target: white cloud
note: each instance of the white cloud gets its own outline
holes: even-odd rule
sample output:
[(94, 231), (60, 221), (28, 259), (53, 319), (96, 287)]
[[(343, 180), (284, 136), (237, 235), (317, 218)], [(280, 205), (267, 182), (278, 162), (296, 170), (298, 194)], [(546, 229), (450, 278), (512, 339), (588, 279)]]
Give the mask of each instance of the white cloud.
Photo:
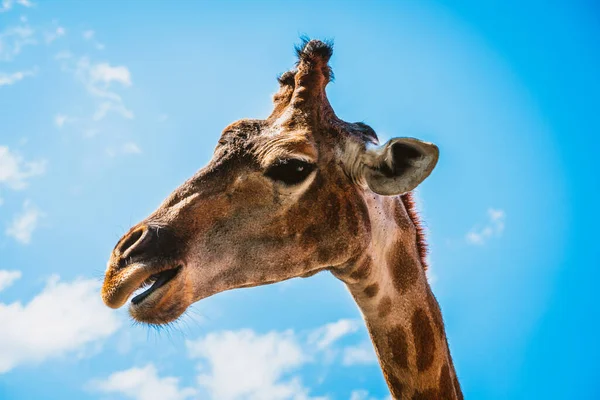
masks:
[[(70, 60), (73, 58), (73, 54), (68, 51), (61, 51), (57, 53), (56, 53), (54, 57), (55, 60), (59, 61), (63, 61)], [(63, 65), (63, 69), (66, 70), (68, 69), (66, 65)]]
[(0, 61), (11, 61), (18, 55), (25, 46), (36, 44), (35, 33), (33, 29), (25, 24), (9, 27), (0, 33)]
[(54, 30), (50, 32), (46, 32), (44, 35), (44, 39), (47, 44), (49, 44), (61, 37), (65, 36), (66, 32), (65, 28), (61, 26), (57, 26)]
[(120, 148), (116, 148), (110, 147), (106, 149), (106, 154), (110, 157), (116, 157), (120, 155), (135, 155), (143, 153), (141, 149), (137, 144), (133, 142), (125, 142)]
[[(0, 13), (6, 12), (11, 10), (14, 2), (13, 0), (3, 0), (0, 4)], [(31, 1), (27, 0), (16, 0), (16, 3), (20, 5), (28, 8), (33, 6), (34, 5)]]
[(54, 118), (54, 123), (58, 128), (62, 128), (66, 123), (71, 122), (74, 120), (70, 117), (66, 115), (62, 114), (57, 114)]
[(31, 70), (18, 71), (13, 73), (8, 73), (0, 72), (0, 86), (7, 86), (12, 85), (22, 80), (27, 77), (35, 76), (37, 69), (33, 69)]
[(198, 378), (198, 383), (207, 390), (212, 399), (227, 400), (243, 399), (252, 400), (282, 400), (286, 399), (301, 400), (309, 399), (308, 392), (298, 377), (286, 378), (289, 373), (309, 361), (300, 343), (292, 331), (272, 332), (262, 335), (247, 329), (235, 332), (228, 331), (209, 334), (205, 337), (195, 341), (187, 341), (187, 346), (191, 357), (200, 359), (205, 363)]
[(99, 288), (100, 284), (94, 280), (79, 279), (69, 283), (59, 281), (59, 276), (54, 276), (49, 279), (45, 288), (27, 304), (17, 302), (6, 304), (0, 302), (0, 320), (2, 324), (0, 331), (0, 374), (24, 364), (39, 363), (47, 359), (61, 356), (81, 349), (113, 334), (119, 326), (119, 322), (114, 312), (107, 308), (100, 300)]
[(141, 154), (141, 150), (137, 144), (133, 142), (128, 142), (123, 145), (122, 150), (125, 154)]
[(16, 271), (0, 270), (0, 292), (10, 286), (17, 280), (22, 276), (20, 275), (22, 275), (20, 271)]
[(87, 30), (83, 32), (82, 35), (85, 40), (89, 40), (93, 38), (95, 34), (96, 33), (92, 30)]
[(121, 102), (116, 102), (106, 101), (99, 104), (92, 118), (95, 122), (103, 119), (107, 115), (109, 111), (113, 111), (127, 119), (133, 119), (134, 117), (133, 113), (124, 106)]
[(314, 343), (319, 351), (327, 348), (342, 337), (346, 335), (357, 331), (360, 326), (360, 322), (356, 320), (342, 319), (336, 322), (330, 323), (314, 331), (309, 338), (309, 343)]
[(196, 394), (196, 390), (192, 388), (179, 388), (179, 379), (172, 377), (159, 377), (156, 368), (153, 364), (149, 364), (142, 368), (133, 368), (126, 370), (113, 373), (105, 380), (93, 381), (90, 386), (97, 391), (109, 394), (119, 394), (127, 398), (137, 400), (153, 400), (157, 399), (184, 400), (192, 397)]
[(118, 82), (125, 86), (131, 86), (131, 76), (130, 72), (126, 67), (122, 66), (112, 66), (107, 63), (101, 63), (90, 66), (90, 75), (93, 82), (101, 82), (105, 84), (108, 84), (112, 82)]
[(467, 243), (474, 245), (482, 245), (486, 243), (488, 239), (499, 236), (504, 232), (506, 215), (504, 210), (490, 208), (488, 211), (488, 222), (482, 227), (474, 227), (471, 231), (467, 233), (466, 238)]
[(132, 85), (131, 74), (127, 67), (123, 66), (112, 66), (107, 63), (93, 63), (86, 57), (82, 57), (77, 60), (69, 52), (61, 52), (54, 57), (61, 63), (63, 70), (74, 73), (76, 77), (84, 86), (89, 94), (94, 98), (99, 100), (92, 118), (95, 122), (101, 120), (110, 112), (116, 113), (127, 119), (133, 119), (135, 114), (125, 106), (121, 96), (117, 92), (118, 87), (128, 87)]
[(5, 146), (0, 146), (0, 186), (5, 185), (11, 189), (16, 190), (24, 189), (28, 184), (28, 180), (33, 177), (41, 175), (45, 173), (46, 164), (45, 161), (39, 161), (27, 162), (18, 154), (11, 152), (9, 148)]
[(98, 133), (99, 132), (97, 129), (91, 128), (89, 128), (84, 130), (83, 135), (84, 137), (89, 138), (95, 137)]
[(25, 201), (23, 207), (23, 211), (15, 217), (6, 230), (6, 235), (13, 238), (22, 244), (29, 244), (33, 233), (37, 227), (39, 220), (43, 215), (39, 209), (31, 204), (29, 201)]
[(343, 356), (342, 363), (344, 366), (348, 366), (366, 364), (373, 364), (378, 362), (378, 361), (371, 342), (366, 341), (354, 346), (349, 346), (343, 349)]

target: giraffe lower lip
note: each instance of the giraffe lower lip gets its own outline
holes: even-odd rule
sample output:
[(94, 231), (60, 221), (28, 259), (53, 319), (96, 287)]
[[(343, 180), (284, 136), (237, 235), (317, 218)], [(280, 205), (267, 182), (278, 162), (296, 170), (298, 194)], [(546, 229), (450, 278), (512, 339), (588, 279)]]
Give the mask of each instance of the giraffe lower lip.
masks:
[(154, 275), (155, 279), (154, 282), (150, 288), (132, 298), (131, 301), (133, 305), (137, 305), (144, 301), (147, 297), (151, 295), (152, 293), (165, 285), (177, 276), (182, 267), (178, 265), (178, 267), (164, 271)]

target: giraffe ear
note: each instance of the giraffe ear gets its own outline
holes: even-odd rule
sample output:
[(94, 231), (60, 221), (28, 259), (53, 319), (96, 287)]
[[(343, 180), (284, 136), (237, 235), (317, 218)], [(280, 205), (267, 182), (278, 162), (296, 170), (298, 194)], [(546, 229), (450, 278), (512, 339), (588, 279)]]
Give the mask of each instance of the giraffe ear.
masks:
[(383, 146), (366, 150), (362, 159), (362, 172), (364, 180), (372, 191), (381, 195), (397, 195), (406, 193), (414, 189), (426, 178), (430, 175), (438, 160), (439, 150), (436, 145), (413, 138), (393, 138)]

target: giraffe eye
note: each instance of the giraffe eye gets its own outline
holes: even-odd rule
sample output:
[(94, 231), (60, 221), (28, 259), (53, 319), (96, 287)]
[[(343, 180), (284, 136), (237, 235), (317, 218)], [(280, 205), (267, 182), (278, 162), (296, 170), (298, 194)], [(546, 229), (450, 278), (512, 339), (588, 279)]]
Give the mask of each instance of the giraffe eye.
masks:
[(265, 173), (266, 176), (275, 181), (279, 181), (287, 185), (295, 185), (304, 181), (316, 167), (314, 164), (298, 159), (287, 159), (278, 161), (267, 169)]

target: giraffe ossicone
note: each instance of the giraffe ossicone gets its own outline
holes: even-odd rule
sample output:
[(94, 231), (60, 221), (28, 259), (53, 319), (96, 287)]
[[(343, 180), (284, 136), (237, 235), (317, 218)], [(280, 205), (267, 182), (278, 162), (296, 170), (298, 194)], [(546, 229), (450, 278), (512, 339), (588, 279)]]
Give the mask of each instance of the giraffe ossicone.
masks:
[(177, 319), (192, 303), (226, 290), (274, 283), (297, 277), (305, 277), (326, 270), (345, 283), (362, 312), (390, 391), (395, 399), (461, 399), (462, 395), (448, 347), (440, 309), (425, 276), (425, 241), (410, 192), (431, 173), (438, 161), (438, 147), (414, 138), (396, 138), (379, 147), (376, 132), (366, 124), (344, 122), (336, 116), (326, 96), (326, 87), (333, 75), (328, 63), (333, 48), (330, 43), (306, 39), (297, 49), (298, 61), (294, 70), (281, 75), (272, 113), (264, 120), (245, 119), (232, 123), (223, 132), (210, 162), (171, 194), (149, 217), (133, 227), (117, 244), (110, 257), (102, 290), (102, 298), (109, 307), (122, 307), (136, 291), (147, 289), (131, 298), (129, 312), (135, 320), (152, 324), (163, 324)]

